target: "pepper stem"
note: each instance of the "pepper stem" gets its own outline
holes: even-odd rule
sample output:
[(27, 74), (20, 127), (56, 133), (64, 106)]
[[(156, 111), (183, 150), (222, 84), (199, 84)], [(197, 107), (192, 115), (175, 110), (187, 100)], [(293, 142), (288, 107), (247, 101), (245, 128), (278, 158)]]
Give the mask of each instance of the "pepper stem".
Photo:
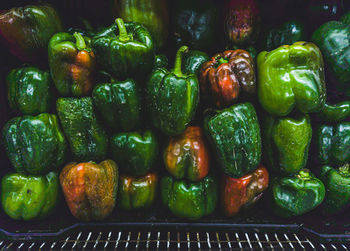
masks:
[(116, 21), (115, 21), (118, 27), (119, 31), (119, 39), (124, 42), (129, 41), (127, 40), (131, 40), (130, 39), (127, 32), (125, 25), (125, 24), (122, 18), (117, 18)]
[(183, 46), (179, 48), (176, 54), (174, 66), (174, 74), (179, 77), (182, 77), (183, 75), (181, 68), (182, 62), (182, 58), (183, 54), (188, 52), (189, 50), (188, 46)]
[(78, 50), (82, 50), (86, 49), (86, 45), (85, 41), (83, 37), (80, 33), (76, 32), (73, 35), (76, 41), (76, 45), (78, 49)]
[(310, 174), (308, 170), (306, 169), (304, 169), (300, 171), (297, 176), (299, 176), (297, 177), (303, 180), (306, 180), (310, 178)]
[(227, 62), (229, 61), (224, 58), (220, 56), (220, 57), (217, 58), (217, 60), (219, 64), (220, 65), (225, 63), (229, 63)]
[(346, 164), (338, 168), (341, 175), (346, 176), (350, 176), (350, 171), (349, 173), (350, 169), (350, 165), (348, 164)]

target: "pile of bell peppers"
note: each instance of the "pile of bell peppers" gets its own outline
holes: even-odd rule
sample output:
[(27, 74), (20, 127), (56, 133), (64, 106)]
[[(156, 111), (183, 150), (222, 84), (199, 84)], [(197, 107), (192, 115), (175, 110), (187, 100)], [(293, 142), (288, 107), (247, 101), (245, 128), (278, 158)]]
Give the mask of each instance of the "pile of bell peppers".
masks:
[[(337, 214), (349, 209), (350, 202), (350, 11), (346, 12), (344, 5), (336, 5), (333, 14), (319, 11), (328, 4), (311, 0), (304, 12), (311, 17), (322, 16), (322, 24), (315, 19), (307, 22), (300, 15), (277, 22), (267, 14), (269, 10), (256, 0), (226, 0), (219, 4), (211, 0), (175, 1), (157, 0), (139, 1), (119, 0), (110, 2), (110, 10), (114, 17), (106, 27), (83, 20), (83, 25), (65, 26), (63, 15), (54, 6), (44, 3), (15, 8), (0, 13), (0, 41), (18, 61), (17, 67), (9, 70), (6, 77), (7, 95), (11, 118), (2, 128), (2, 140), (12, 171), (1, 178), (1, 202), (4, 212), (15, 220), (43, 219), (52, 215), (57, 207), (65, 204), (60, 200), (61, 192), (72, 215), (81, 221), (103, 220), (121, 210), (142, 213), (162, 204), (162, 210), (179, 218), (194, 221), (213, 214), (232, 217), (253, 207), (268, 207), (278, 217), (289, 217), (301, 215), (316, 209), (325, 215)], [(281, 10), (294, 4), (280, 5)]]

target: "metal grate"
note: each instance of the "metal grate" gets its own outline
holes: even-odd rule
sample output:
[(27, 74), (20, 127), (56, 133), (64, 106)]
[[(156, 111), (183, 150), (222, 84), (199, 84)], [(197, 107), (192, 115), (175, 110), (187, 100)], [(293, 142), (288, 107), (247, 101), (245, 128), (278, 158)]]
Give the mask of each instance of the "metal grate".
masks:
[(77, 232), (55, 241), (0, 241), (0, 250), (75, 250), (79, 249), (92, 250), (111, 250), (115, 249), (126, 250), (222, 250), (255, 250), (259, 249), (270, 250), (350, 250), (350, 243), (326, 243), (324, 244), (313, 241), (302, 235), (293, 233), (264, 233), (216, 232), (132, 232), (124, 231), (126, 232)]

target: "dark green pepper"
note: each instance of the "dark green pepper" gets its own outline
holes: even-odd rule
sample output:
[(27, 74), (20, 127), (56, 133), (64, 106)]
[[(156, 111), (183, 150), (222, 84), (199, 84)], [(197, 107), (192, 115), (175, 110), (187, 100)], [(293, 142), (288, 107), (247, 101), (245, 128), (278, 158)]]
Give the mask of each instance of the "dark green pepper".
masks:
[(325, 188), (323, 183), (318, 179), (308, 170), (304, 169), (297, 174), (293, 176), (289, 177), (284, 177), (276, 178), (272, 183), (272, 206), (273, 212), (279, 216), (284, 217), (289, 217), (294, 216), (301, 215), (308, 212), (312, 210), (321, 204), (324, 199), (325, 195)]
[(63, 30), (62, 23), (56, 10), (50, 4), (40, 4), (36, 5), (30, 5), (23, 7), (14, 8), (8, 11), (0, 12), (0, 38), (9, 49), (11, 53), (20, 59), (25, 62), (33, 62), (41, 64), (47, 60), (47, 46), (52, 35)]
[(173, 16), (174, 31), (173, 38), (176, 48), (186, 44), (191, 48), (197, 50), (212, 50), (213, 46), (217, 44), (218, 19), (218, 5), (210, 0), (193, 0), (189, 1), (185, 0), (176, 0), (174, 8), (175, 12)]
[(321, 52), (315, 44), (306, 42), (297, 42), (292, 45), (283, 45), (274, 50), (269, 52), (265, 51), (259, 53), (257, 60), (258, 78), (258, 96), (261, 106), (268, 112), (274, 115), (281, 116), (287, 116), (295, 107), (303, 113), (316, 112), (320, 111), (324, 106), (326, 99), (325, 79), (323, 61)]
[(34, 67), (24, 67), (11, 70), (7, 76), (6, 81), (7, 82), (8, 98), (11, 109), (18, 111), (25, 115), (36, 115), (40, 113), (48, 112), (53, 104), (52, 80), (51, 79), (49, 73), (38, 68)]
[(326, 65), (330, 71), (332, 77), (334, 81), (335, 88), (338, 92), (347, 96), (350, 96), (350, 26), (350, 11), (338, 21), (331, 21), (326, 23), (322, 25), (314, 32), (312, 36), (312, 40), (317, 44), (322, 52)]
[(154, 63), (154, 48), (151, 36), (147, 29), (141, 24), (130, 22), (125, 24), (121, 18), (116, 19), (116, 23), (98, 33), (92, 40), (92, 46), (96, 56), (98, 63), (117, 78), (120, 79), (124, 79), (128, 77), (133, 77), (137, 76), (141, 78), (148, 74), (152, 70)]
[(329, 166), (324, 166), (321, 168), (321, 172), (320, 176), (326, 188), (326, 196), (321, 208), (323, 214), (328, 215), (340, 213), (346, 210), (350, 205), (350, 179), (349, 164), (344, 165), (338, 168), (333, 168)]
[(338, 165), (342, 165), (350, 161), (350, 122), (344, 122), (334, 125), (321, 125), (317, 128), (315, 138), (316, 145), (317, 151), (317, 159), (319, 163), (326, 165), (333, 164)]
[(183, 73), (188, 74), (194, 74), (198, 76), (199, 73), (202, 66), (205, 62), (209, 61), (209, 56), (204, 52), (193, 50), (191, 50), (183, 56), (182, 71)]
[(1, 191), (1, 200), (3, 209), (7, 215), (16, 220), (25, 220), (42, 219), (50, 215), (56, 207), (59, 197), (59, 181), (57, 173), (51, 172), (44, 176), (25, 175), (17, 173), (7, 174), (2, 178)]
[(154, 69), (161, 68), (168, 68), (169, 64), (168, 63), (168, 57), (167, 59), (166, 55), (162, 54), (157, 54), (159, 55), (155, 55), (154, 68)]
[(340, 122), (344, 120), (349, 117), (350, 117), (350, 101), (345, 101), (334, 104), (327, 104), (327, 102), (321, 112), (315, 114), (316, 117), (320, 120), (326, 122)]
[(152, 173), (142, 177), (136, 178), (130, 176), (122, 175), (120, 177), (118, 193), (118, 202), (120, 207), (126, 210), (139, 209), (143, 209), (148, 208), (154, 203), (157, 193), (158, 177), (156, 173)]
[(210, 143), (211, 143), (214, 154), (219, 165), (224, 172), (231, 177), (238, 178), (255, 170), (260, 162), (261, 158), (261, 142), (260, 129), (257, 116), (253, 105), (249, 103), (243, 103), (234, 105), (226, 109), (219, 111), (215, 116), (206, 118), (204, 122), (204, 128)]
[(117, 82), (98, 84), (94, 89), (92, 95), (94, 103), (101, 116), (108, 126), (112, 128), (117, 131), (130, 131), (135, 130), (139, 128), (141, 124), (141, 97), (140, 92), (134, 80), (128, 78), (128, 80)]
[(43, 113), (36, 116), (31, 116), (15, 117), (6, 123), (3, 129), (3, 141), (8, 156), (12, 165), (13, 165), (17, 172), (35, 174), (45, 174), (51, 170), (54, 170), (60, 167), (65, 161), (68, 149), (66, 140), (58, 122), (56, 115)]
[(121, 171), (128, 173), (132, 175), (144, 175), (150, 171), (153, 166), (158, 155), (158, 144), (156, 136), (149, 130), (142, 133), (135, 132), (125, 133), (121, 133), (114, 135), (111, 139), (111, 147), (112, 157), (117, 163)]
[(178, 217), (192, 220), (196, 220), (202, 217), (211, 214), (215, 210), (218, 200), (218, 187), (217, 180), (213, 177), (209, 175), (205, 178), (199, 182), (189, 182), (182, 180), (176, 180), (175, 178), (168, 176), (163, 177), (161, 181), (161, 192), (162, 200), (165, 206), (169, 208), (172, 213)]
[(116, 14), (120, 17), (129, 22), (137, 22), (145, 25), (151, 34), (154, 40), (155, 46), (157, 49), (162, 48), (167, 40), (168, 34), (168, 27), (169, 19), (167, 1), (161, 0), (146, 0), (148, 1), (140, 0), (114, 0), (116, 7)]
[(101, 123), (97, 119), (93, 105), (92, 98), (88, 97), (82, 98), (59, 98), (56, 103), (56, 107), (61, 124), (70, 146), (71, 151), (75, 160), (84, 161), (98, 161), (104, 159), (107, 153), (108, 147), (108, 136)]
[(275, 171), (285, 174), (293, 174), (298, 172), (306, 166), (312, 135), (311, 121), (308, 115), (299, 114), (295, 117), (276, 117), (269, 115), (264, 116), (262, 128), (263, 148), (267, 166)]
[(170, 71), (164, 68), (157, 68), (152, 74), (148, 82), (147, 89), (147, 101), (152, 123), (155, 127), (159, 129), (165, 134), (171, 136), (179, 134), (183, 132), (191, 121), (195, 113), (199, 100), (199, 86), (197, 77), (193, 74), (183, 74), (181, 70), (182, 60), (182, 54), (188, 51), (188, 46), (183, 46), (177, 51), (174, 70)]
[(73, 35), (65, 32), (54, 34), (50, 40), (48, 48), (49, 61), (51, 76), (59, 93), (64, 96), (84, 96), (89, 94), (93, 87), (94, 83), (93, 77), (95, 69), (95, 56), (90, 47), (91, 38), (84, 37), (79, 33), (75, 32)]
[(266, 30), (260, 39), (259, 39), (261, 44), (260, 49), (270, 51), (282, 45), (287, 45), (292, 44), (298, 41), (305, 41), (306, 37), (306, 33), (305, 26), (302, 22), (296, 21), (289, 21), (279, 24), (271, 28)]

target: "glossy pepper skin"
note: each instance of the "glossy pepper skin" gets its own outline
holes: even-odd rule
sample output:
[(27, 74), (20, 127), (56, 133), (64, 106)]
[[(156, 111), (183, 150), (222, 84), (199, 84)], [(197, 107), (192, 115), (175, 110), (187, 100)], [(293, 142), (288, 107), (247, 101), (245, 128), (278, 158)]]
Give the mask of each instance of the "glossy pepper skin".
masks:
[(117, 16), (123, 18), (127, 22), (137, 22), (143, 24), (149, 31), (153, 38), (155, 48), (158, 49), (162, 48), (167, 40), (168, 36), (168, 22), (169, 24), (168, 6), (167, 1), (161, 0), (146, 0), (148, 1), (140, 0), (114, 0), (116, 11)]
[(218, 6), (214, 1), (208, 0), (194, 0), (190, 1), (184, 0), (177, 0), (175, 3), (175, 12), (173, 16), (174, 29), (173, 38), (176, 48), (186, 44), (193, 50), (201, 50), (205, 51), (212, 50), (212, 48), (217, 42), (216, 42), (218, 26)]
[(167, 146), (164, 151), (163, 158), (164, 158), (165, 166), (168, 172), (177, 179), (181, 179), (185, 178), (193, 182), (202, 180), (205, 176), (206, 177), (209, 171), (210, 159), (210, 154), (208, 146), (205, 140), (205, 136), (201, 128), (197, 126), (190, 126), (185, 130), (183, 134), (171, 138)]
[(166, 55), (162, 54), (157, 54), (159, 55), (155, 55), (154, 65), (154, 69), (161, 68), (168, 68), (169, 64), (168, 63), (168, 57), (167, 59)]
[(324, 185), (321, 180), (317, 179), (311, 172), (305, 169), (293, 176), (276, 178), (272, 183), (272, 209), (275, 214), (281, 217), (289, 217), (301, 215), (306, 213), (312, 210), (321, 204), (324, 199), (325, 195), (325, 189)]
[(260, 129), (255, 109), (251, 103), (243, 103), (241, 104), (237, 104), (223, 110), (217, 112), (217, 114), (211, 117), (207, 116), (204, 122), (204, 129), (213, 151), (218, 164), (225, 174), (234, 178), (239, 178), (251, 172), (256, 169), (261, 159), (261, 142)]
[(112, 83), (103, 83), (96, 86), (93, 91), (92, 95), (95, 106), (106, 124), (115, 131), (130, 131), (138, 129), (141, 124), (141, 93), (135, 81), (131, 79), (128, 79), (124, 81), (112, 81)]
[(346, 210), (350, 205), (350, 179), (349, 164), (335, 168), (328, 166), (322, 166), (321, 171), (320, 177), (324, 184), (326, 188), (326, 194), (325, 199), (321, 207), (322, 213), (326, 215), (330, 215), (340, 213)]
[(155, 173), (151, 173), (141, 177), (136, 177), (125, 175), (120, 175), (120, 178), (118, 192), (118, 203), (119, 207), (126, 210), (143, 209), (151, 207), (155, 200), (157, 194), (158, 182), (158, 175)]
[(262, 50), (270, 51), (275, 49), (279, 47), (279, 46), (292, 44), (298, 41), (305, 41), (307, 38), (306, 28), (304, 23), (297, 21), (288, 21), (278, 25), (272, 27), (264, 32), (261, 39), (259, 39), (261, 44), (260, 46)]
[(193, 74), (183, 74), (181, 70), (182, 58), (183, 53), (188, 52), (188, 46), (183, 46), (177, 51), (174, 69), (170, 71), (164, 68), (159, 68), (154, 71), (149, 78), (146, 91), (147, 95), (148, 110), (150, 114), (152, 125), (167, 135), (171, 136), (179, 134), (183, 132), (191, 121), (195, 113), (199, 100), (199, 86), (197, 77)]
[(308, 154), (312, 136), (311, 120), (307, 114), (297, 114), (297, 116), (289, 117), (275, 117), (270, 115), (266, 115), (263, 120), (262, 127), (262, 139), (264, 152), (265, 156), (264, 157), (269, 168), (276, 172), (284, 174), (293, 174), (298, 172), (306, 166), (308, 158)]
[(224, 9), (224, 16), (225, 32), (228, 39), (230, 43), (235, 44), (243, 45), (244, 44), (253, 44), (257, 38), (260, 30), (260, 15), (258, 6), (256, 0), (227, 0)]
[(53, 84), (51, 79), (49, 73), (38, 68), (34, 67), (24, 67), (11, 70), (8, 74), (6, 79), (8, 100), (11, 109), (18, 111), (24, 115), (35, 115), (46, 112), (49, 112), (53, 104), (53, 99), (54, 101), (52, 86)]
[(350, 101), (344, 101), (334, 104), (330, 104), (326, 103), (322, 110), (318, 113), (315, 114), (318, 119), (324, 122), (340, 122), (344, 120), (349, 117), (350, 117)]
[(75, 163), (70, 163), (65, 166), (60, 174), (60, 183), (68, 206), (73, 216), (82, 221), (101, 220), (109, 216), (115, 206), (117, 197), (119, 172), (115, 162), (111, 160), (105, 160), (98, 164), (93, 162)]
[(322, 52), (326, 65), (327, 69), (329, 69), (332, 77), (332, 83), (334, 86), (336, 91), (347, 96), (350, 96), (350, 87), (349, 89), (350, 81), (350, 10), (338, 21), (331, 21), (326, 23), (322, 25), (314, 32), (312, 36), (312, 40), (317, 44)]
[(203, 64), (199, 76), (201, 91), (206, 98), (212, 100), (217, 107), (222, 108), (229, 106), (236, 102), (241, 92), (250, 96), (256, 93), (256, 88), (255, 65), (253, 60), (249, 53), (246, 51), (238, 49), (239, 50), (230, 50), (214, 55), (210, 60)]
[(232, 178), (228, 176), (223, 175), (221, 186), (221, 202), (223, 210), (226, 216), (230, 217), (238, 214), (240, 211), (252, 206), (260, 199), (264, 192), (267, 188), (269, 183), (269, 176), (268, 172), (265, 167), (260, 165), (255, 171), (240, 178)]
[(177, 180), (170, 176), (166, 176), (162, 178), (161, 183), (161, 195), (163, 203), (173, 214), (180, 218), (192, 220), (196, 220), (201, 218), (210, 214), (215, 210), (217, 203), (218, 191), (218, 187), (217, 180), (213, 177), (209, 175), (199, 182), (192, 183), (182, 180)]
[(154, 62), (154, 46), (152, 38), (147, 29), (141, 24), (132, 22), (124, 23), (122, 18), (118, 18), (114, 24), (98, 33), (92, 40), (92, 47), (97, 59), (98, 63), (105, 69), (115, 77), (119, 79), (124, 79), (128, 77), (142, 76), (143, 77), (148, 74), (152, 70)]
[(258, 96), (260, 104), (265, 110), (271, 114), (279, 116), (287, 116), (295, 107), (303, 113), (316, 112), (320, 111), (324, 106), (326, 99), (325, 78), (323, 61), (321, 52), (315, 44), (307, 42), (297, 42), (292, 45), (283, 45), (270, 52), (264, 51), (259, 53), (257, 60), (258, 70)]
[(95, 110), (93, 106), (93, 102), (91, 97), (86, 97), (82, 98), (59, 98), (56, 103), (56, 107), (59, 118), (65, 134), (69, 143), (71, 151), (75, 160), (84, 161), (88, 161), (92, 160), (97, 161), (102, 160), (107, 155), (108, 145), (108, 137), (106, 132), (99, 120), (97, 118)]
[(75, 32), (73, 35), (65, 32), (54, 34), (50, 40), (48, 48), (49, 61), (51, 76), (59, 93), (64, 96), (84, 96), (89, 94), (93, 88), (94, 82), (93, 75), (96, 67), (95, 62), (95, 56), (90, 47), (91, 38), (84, 37), (79, 33)]
[(37, 116), (31, 116), (15, 117), (6, 123), (3, 129), (3, 141), (7, 155), (12, 165), (18, 173), (45, 174), (60, 167), (65, 161), (68, 150), (68, 145), (61, 129), (58, 123), (58, 120), (55, 114), (42, 113)]
[(157, 158), (159, 150), (158, 142), (155, 135), (152, 131), (148, 130), (142, 133), (138, 132), (119, 133), (111, 137), (111, 151), (112, 157), (117, 163), (121, 171), (128, 173), (132, 175), (144, 175), (148, 173), (153, 167)]
[(2, 178), (1, 187), (1, 202), (5, 213), (13, 219), (18, 220), (26, 220), (24, 221), (47, 218), (55, 209), (59, 199), (59, 181), (57, 173), (51, 172), (43, 176), (26, 175), (18, 173), (11, 173), (7, 174)]
[(195, 50), (191, 50), (183, 56), (182, 71), (183, 73), (188, 74), (194, 74), (198, 76), (200, 72), (200, 70), (203, 64), (209, 60), (209, 56), (204, 52)]
[(317, 153), (317, 159), (319, 163), (326, 165), (332, 164), (339, 165), (347, 164), (350, 160), (350, 144), (349, 140), (350, 134), (350, 122), (343, 122), (333, 125), (321, 125), (317, 127), (315, 138)]
[(40, 4), (38, 5), (30, 5), (23, 7), (14, 8), (7, 11), (0, 12), (0, 38), (10, 51), (10, 52), (21, 60), (25, 62), (42, 63), (43, 60), (47, 60), (47, 49), (48, 43), (52, 35), (63, 30), (62, 24), (57, 12), (50, 4)]

